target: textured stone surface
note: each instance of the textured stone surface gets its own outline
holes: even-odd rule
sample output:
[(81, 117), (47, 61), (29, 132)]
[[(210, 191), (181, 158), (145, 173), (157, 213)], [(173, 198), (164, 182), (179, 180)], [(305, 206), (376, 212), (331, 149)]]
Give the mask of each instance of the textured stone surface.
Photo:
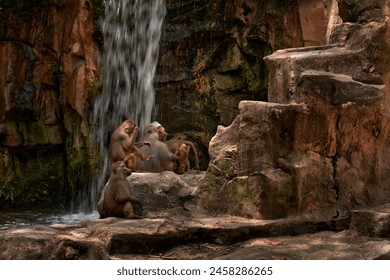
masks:
[[(29, 180), (26, 166), (29, 162), (47, 161), (39, 155), (56, 145), (57, 157), (65, 159), (54, 164), (63, 171), (57, 181), (66, 188), (66, 197), (73, 197), (73, 193), (87, 184), (89, 157), (95, 155), (88, 145), (88, 113), (90, 102), (99, 90), (99, 53), (95, 39), (102, 40), (97, 28), (99, 16), (104, 13), (101, 0), (75, 1), (22, 0), (18, 1), (2, 1), (0, 12), (1, 25), (0, 32), (0, 151), (1, 155), (0, 166), (1, 181), (6, 193), (3, 197), (19, 197), (19, 193), (12, 191), (22, 184), (26, 186), (36, 184), (34, 180)], [(242, 99), (267, 100), (267, 69), (263, 57), (278, 49), (302, 46), (323, 40), (324, 32), (330, 26), (327, 3), (332, 1), (303, 1), (291, 0), (283, 2), (272, 0), (242, 0), (222, 1), (186, 0), (182, 1), (168, 0), (167, 5), (167, 15), (162, 36), (160, 57), (156, 82), (157, 104), (155, 119), (160, 121), (170, 133), (187, 132), (188, 137), (199, 144), (202, 168), (206, 169), (209, 161), (207, 150), (208, 143), (219, 124), (229, 125), (238, 113), (237, 105)], [(26, 149), (35, 150), (37, 154), (25, 162), (20, 156)], [(45, 171), (39, 169), (42, 184), (46, 183)], [(14, 202), (8, 199), (4, 206), (15, 206)], [(310, 32), (303, 31), (304, 27), (314, 27)]]
[[(134, 194), (139, 197), (143, 206), (143, 212), (145, 216), (152, 211), (159, 211), (175, 209), (184, 209), (185, 204), (194, 197), (197, 191), (197, 187), (199, 180), (203, 177), (205, 172), (189, 171), (181, 175), (179, 175), (171, 171), (166, 171), (161, 173), (132, 173), (128, 178)], [(98, 209), (102, 209), (104, 193), (106, 185), (103, 189), (98, 204)], [(139, 211), (139, 209), (135, 209), (135, 211)]]
[(352, 231), (364, 236), (386, 238), (390, 238), (390, 204), (386, 204), (372, 209), (361, 209), (352, 211), (351, 228)]
[[(365, 216), (355, 211), (342, 216), (328, 218), (323, 215), (305, 215), (273, 220), (251, 219), (228, 215), (209, 215), (197, 205), (197, 201), (194, 195), (197, 191), (197, 183), (205, 173), (192, 171), (179, 176), (171, 172), (155, 173), (134, 173), (128, 177), (135, 191), (144, 202), (143, 218), (129, 220), (114, 218), (97, 219), (97, 215), (87, 215), (88, 219), (77, 223), (44, 225), (27, 227), (18, 227), (8, 219), (6, 223), (12, 224), (16, 227), (0, 230), (0, 259), (216, 259), (372, 259), (376, 258), (387, 259), (390, 252), (390, 241), (384, 238), (388, 235), (389, 223), (389, 205), (364, 210)], [(55, 221), (70, 219), (57, 217)]]
[(389, 201), (390, 162), (387, 155), (390, 149), (390, 120), (388, 112), (389, 100), (387, 54), (389, 50), (387, 27), (389, 22), (374, 19), (365, 24), (348, 24), (348, 34), (339, 45), (333, 45), (280, 50), (265, 58), (270, 71), (269, 102), (241, 101), (239, 107), (240, 113), (228, 128), (220, 127), (210, 143), (211, 160), (208, 171), (200, 184), (202, 205), (212, 212), (224, 212), (245, 216), (263, 218), (279, 218), (296, 214), (313, 213), (331, 217), (340, 215), (348, 210), (381, 204)]
[(228, 216), (207, 217), (194, 212), (179, 216), (177, 211), (170, 212), (153, 212), (148, 218), (133, 220), (127, 220), (116, 218), (108, 218), (101, 220), (91, 220), (72, 225), (56, 224), (49, 226), (38, 226), (27, 228), (17, 228), (0, 231), (0, 259), (217, 259), (376, 259), (386, 259), (390, 251), (390, 241), (386, 239), (359, 236), (348, 230), (349, 218), (343, 220), (341, 227), (336, 225), (342, 220), (323, 220), (311, 216), (267, 221)]
[[(86, 140), (89, 136), (88, 125), (88, 109), (87, 98), (93, 94), (94, 88), (99, 78), (98, 61), (99, 52), (98, 47), (92, 36), (94, 31), (92, 1), (24, 1), (3, 1), (0, 5), (0, 155), (0, 208), (32, 204), (38, 206), (40, 201), (45, 205), (63, 203), (71, 196), (71, 189), (83, 179), (80, 175), (80, 169), (88, 163), (84, 155), (86, 148)], [(84, 181), (88, 177), (84, 173)]]
[(167, 15), (163, 30), (157, 76), (156, 100), (158, 107), (158, 113), (156, 117), (170, 133), (185, 131), (200, 147), (202, 168), (207, 168), (208, 161), (207, 146), (216, 129), (218, 124), (229, 125), (238, 113), (237, 106), (242, 99), (257, 100), (266, 100), (267, 84), (267, 71), (263, 57), (278, 49), (303, 45), (299, 20), (298, 5), (296, 1), (285, 1), (282, 6), (279, 1), (272, 0), (268, 1), (240, 0), (225, 1), (217, 0), (208, 1), (196, 0), (186, 0), (182, 1), (168, 0), (167, 5)]

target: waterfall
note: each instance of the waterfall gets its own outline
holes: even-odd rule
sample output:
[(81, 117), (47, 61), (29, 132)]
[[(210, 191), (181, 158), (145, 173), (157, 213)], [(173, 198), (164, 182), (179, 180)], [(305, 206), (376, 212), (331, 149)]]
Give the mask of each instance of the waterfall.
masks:
[(79, 211), (86, 212), (95, 209), (99, 193), (105, 183), (106, 177), (110, 170), (111, 162), (106, 150), (109, 134), (126, 119), (133, 119), (140, 128), (151, 121), (155, 100), (153, 81), (156, 70), (161, 32), (166, 11), (165, 0), (105, 0), (105, 17), (101, 24), (104, 41), (104, 46), (101, 67), (102, 71), (101, 80), (103, 89), (101, 95), (96, 98), (91, 118), (92, 128), (91, 139), (98, 151), (102, 159), (102, 169), (90, 185), (86, 193), (82, 194), (79, 199)]

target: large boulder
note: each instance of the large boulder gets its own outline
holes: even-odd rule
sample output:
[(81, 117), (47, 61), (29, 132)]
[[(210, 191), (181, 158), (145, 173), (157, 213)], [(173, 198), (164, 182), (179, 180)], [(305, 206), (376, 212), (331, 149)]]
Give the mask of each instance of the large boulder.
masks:
[[(172, 210), (180, 212), (186, 211), (186, 203), (190, 201), (195, 196), (199, 180), (203, 177), (205, 172), (189, 171), (183, 174), (179, 175), (171, 171), (165, 171), (161, 173), (155, 173), (143, 172), (145, 173), (134, 172), (127, 178), (130, 183), (133, 193), (141, 199), (142, 210), (138, 204), (133, 204), (133, 208), (136, 214), (145, 216), (152, 212), (165, 211), (172, 211)], [(100, 213), (103, 209), (104, 194), (108, 184), (106, 184), (102, 190), (101, 193), (97, 208)]]

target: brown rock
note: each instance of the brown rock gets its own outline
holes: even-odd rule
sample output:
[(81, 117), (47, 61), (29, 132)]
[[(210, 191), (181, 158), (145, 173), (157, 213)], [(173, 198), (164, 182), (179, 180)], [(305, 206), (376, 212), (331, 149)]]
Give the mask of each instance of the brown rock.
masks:
[(363, 236), (375, 237), (380, 238), (389, 238), (390, 234), (390, 204), (386, 204), (375, 208), (363, 209), (356, 210), (352, 211), (351, 224), (351, 231)]
[[(338, 215), (350, 209), (372, 206), (388, 202), (390, 198), (390, 191), (388, 187), (390, 162), (385, 156), (390, 147), (389, 116), (386, 112), (389, 91), (383, 81), (388, 70), (383, 60), (389, 49), (386, 31), (387, 23), (371, 22), (365, 25), (352, 26), (346, 39), (339, 45), (334, 45), (281, 50), (265, 58), (270, 72), (269, 103), (241, 101), (239, 107), (240, 113), (229, 128), (220, 128), (210, 144), (211, 163), (207, 172), (200, 184), (202, 205), (212, 212), (221, 211), (237, 215), (257, 217), (269, 219), (307, 213), (317, 213), (329, 217)], [(234, 151), (234, 156), (227, 155), (229, 149)]]
[[(65, 201), (63, 195), (55, 198), (57, 191), (67, 197), (65, 187), (69, 189), (65, 184), (87, 179), (85, 174), (73, 176), (74, 172), (89, 163), (79, 154), (85, 154), (86, 145), (89, 134), (89, 118), (87, 98), (96, 87), (99, 78), (98, 69), (99, 49), (93, 38), (93, 9), (87, 5), (90, 1), (30, 1), (23, 0), (1, 3), (0, 18), (2, 23), (0, 37), (0, 149), (9, 151), (6, 161), (0, 160), (0, 165), (7, 168), (0, 168), (0, 183), (3, 187), (3, 194), (0, 198), (2, 207), (22, 206), (41, 202), (49, 204), (58, 199)], [(54, 176), (58, 190), (52, 189)], [(50, 167), (45, 166), (50, 162)]]
[[(384, 239), (360, 236), (348, 230), (349, 218), (345, 219), (344, 226), (336, 229), (337, 219), (329, 220), (311, 216), (304, 217), (273, 220), (259, 220), (228, 216), (207, 217), (194, 212), (184, 217), (176, 212), (153, 212), (153, 218), (130, 220), (115, 218), (85, 221), (79, 224), (66, 225), (37, 226), (29, 228), (14, 228), (0, 231), (0, 259), (188, 259), (374, 259), (382, 259), (387, 257), (390, 251), (390, 241)], [(376, 212), (375, 208), (368, 211)]]
[[(139, 210), (137, 205), (133, 205), (134, 211), (140, 215), (149, 215), (150, 212), (162, 211), (174, 209), (180, 212), (185, 211), (185, 204), (194, 197), (197, 190), (197, 185), (199, 181), (204, 175), (205, 172), (191, 171), (187, 171), (186, 173), (179, 175), (171, 171), (167, 171), (160, 173), (140, 173), (134, 172), (127, 178), (131, 185), (133, 193), (140, 198), (143, 208)], [(98, 211), (102, 211), (102, 207), (104, 199), (104, 193), (107, 185), (103, 188), (97, 207)]]
[(162, 37), (157, 75), (156, 100), (159, 110), (157, 118), (170, 133), (186, 131), (200, 147), (202, 168), (206, 168), (208, 163), (207, 146), (218, 125), (229, 125), (238, 113), (237, 106), (241, 100), (266, 100), (267, 76), (265, 63), (262, 58), (277, 49), (288, 47), (296, 47), (303, 45), (297, 1), (288, 1), (285, 5), (275, 1), (264, 1), (244, 0), (226, 1), (216, 0), (208, 1), (182, 0), (179, 5), (177, 1), (171, 0), (167, 2), (167, 12)]

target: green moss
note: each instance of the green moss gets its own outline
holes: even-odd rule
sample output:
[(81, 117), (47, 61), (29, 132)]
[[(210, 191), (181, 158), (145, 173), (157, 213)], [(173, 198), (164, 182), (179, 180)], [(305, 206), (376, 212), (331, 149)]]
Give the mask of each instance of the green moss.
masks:
[(66, 200), (64, 196), (65, 187), (65, 171), (64, 150), (62, 145), (57, 146), (53, 146), (49, 149), (42, 147), (10, 149), (10, 164), (2, 168), (0, 172), (0, 199), (2, 207), (16, 207), (29, 206), (33, 205), (37, 207), (45, 207), (58, 206), (64, 203)]
[(86, 109), (88, 112), (86, 115), (93, 109), (92, 106), (94, 106), (94, 99), (102, 93), (102, 85), (99, 79), (95, 81), (91, 80), (89, 82), (88, 80), (87, 92)]
[(21, 144), (24, 145), (42, 145), (47, 144), (52, 142), (47, 132), (47, 127), (41, 121), (35, 122), (26, 122), (8, 121), (6, 124), (6, 128), (9, 134), (14, 135), (19, 135)]
[(235, 205), (241, 205), (246, 203), (249, 202), (249, 197), (253, 197), (248, 193), (248, 183), (246, 180), (238, 179), (240, 178), (236, 178), (231, 181), (227, 184), (226, 190), (224, 194), (224, 201), (228, 202), (229, 204), (233, 203)]

